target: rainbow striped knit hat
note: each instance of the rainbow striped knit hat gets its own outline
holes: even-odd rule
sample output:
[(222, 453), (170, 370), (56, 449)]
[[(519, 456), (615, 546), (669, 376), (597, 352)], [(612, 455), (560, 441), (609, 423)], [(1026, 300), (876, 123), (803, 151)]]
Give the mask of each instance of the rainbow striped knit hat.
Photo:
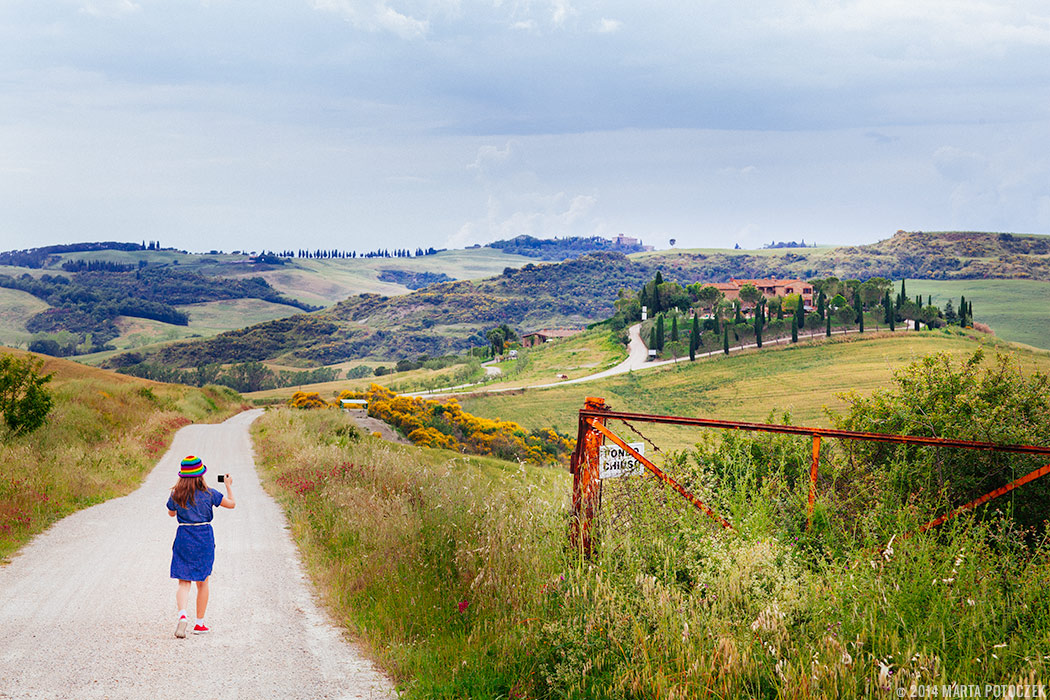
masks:
[(183, 458), (181, 462), (179, 476), (182, 478), (190, 478), (202, 476), (206, 471), (206, 467), (200, 458), (192, 455)]

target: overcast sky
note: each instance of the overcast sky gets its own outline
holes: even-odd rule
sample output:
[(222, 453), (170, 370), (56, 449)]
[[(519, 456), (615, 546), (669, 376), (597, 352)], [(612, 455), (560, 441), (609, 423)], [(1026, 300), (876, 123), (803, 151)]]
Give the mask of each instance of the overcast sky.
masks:
[(1044, 0), (697, 0), (669, 3), (557, 0), (1, 0), (0, 5), (0, 250), (86, 240), (154, 240), (191, 251), (312, 247), (461, 247), (525, 233), (543, 237), (625, 233), (655, 245), (754, 247), (775, 239), (827, 243), (874, 242), (897, 229), (1050, 232), (1050, 5)]

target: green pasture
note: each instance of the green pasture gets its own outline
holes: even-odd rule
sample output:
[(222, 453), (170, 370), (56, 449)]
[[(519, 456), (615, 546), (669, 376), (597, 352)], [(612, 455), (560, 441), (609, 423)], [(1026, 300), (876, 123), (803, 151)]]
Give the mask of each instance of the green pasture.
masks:
[(560, 375), (572, 379), (596, 373), (611, 368), (626, 359), (627, 351), (624, 345), (615, 340), (607, 328), (599, 327), (570, 337), (559, 339), (529, 348), (518, 349), (519, 359), (508, 359), (493, 365), (503, 372), (497, 381), (506, 382), (508, 386), (519, 386), (527, 384), (546, 383), (558, 381)]
[[(907, 279), (906, 290), (911, 297), (933, 295), (933, 304), (941, 308), (950, 299), (957, 311), (961, 295), (974, 305), (974, 321), (989, 325), (997, 335), (1005, 340), (1031, 345), (1040, 348), (1050, 349), (1050, 315), (1039, 301), (1050, 298), (1050, 282), (1031, 280), (998, 279), (994, 280), (954, 280), (950, 281)], [(895, 282), (895, 289), (899, 290), (899, 282)]]
[(47, 303), (23, 291), (4, 288), (0, 288), (0, 345), (26, 348), (34, 335), (26, 329), (26, 321), (34, 315), (49, 308)]
[[(894, 371), (927, 354), (943, 352), (958, 358), (968, 356), (980, 347), (1014, 353), (1025, 368), (1050, 372), (1050, 353), (978, 335), (974, 337), (956, 331), (941, 330), (920, 332), (857, 336), (752, 350), (637, 371), (604, 379), (548, 389), (532, 389), (506, 394), (475, 394), (459, 399), (465, 410), (476, 415), (518, 422), (528, 428), (549, 426), (574, 437), (578, 412), (587, 396), (603, 397), (615, 410), (747, 421), (764, 421), (772, 412), (778, 421), (786, 411), (795, 425), (828, 426), (824, 410), (844, 408), (837, 395), (852, 391), (865, 394), (889, 385)], [(644, 434), (657, 439), (661, 447), (684, 447), (697, 439), (685, 429), (650, 425), (640, 428)], [(635, 438), (625, 427), (621, 434)]]

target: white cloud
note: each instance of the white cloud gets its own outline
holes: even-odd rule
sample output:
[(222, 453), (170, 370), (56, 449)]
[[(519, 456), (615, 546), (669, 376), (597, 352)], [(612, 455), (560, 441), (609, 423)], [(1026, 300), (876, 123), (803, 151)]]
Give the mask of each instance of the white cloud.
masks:
[(418, 20), (403, 14), (387, 6), (377, 7), (376, 21), (378, 26), (404, 39), (416, 39), (426, 35), (429, 29), (429, 22)]
[(137, 12), (141, 10), (141, 6), (131, 0), (84, 0), (81, 4), (79, 11), (83, 14), (99, 17), (117, 17), (131, 13)]
[(570, 4), (569, 0), (552, 0), (551, 19), (552, 24), (558, 27), (563, 26), (569, 17), (576, 14), (576, 10)]
[(468, 169), (475, 171), (483, 179), (490, 180), (518, 172), (525, 168), (525, 157), (521, 142), (512, 139), (507, 141), (503, 148), (490, 145), (484, 145), (479, 148), (474, 162), (468, 165)]
[(602, 18), (595, 26), (595, 31), (599, 33), (609, 34), (618, 32), (622, 27), (622, 22), (618, 20), (606, 18)]
[[(315, 9), (339, 14), (354, 26), (371, 31), (385, 31), (406, 40), (418, 39), (428, 35), (430, 28), (429, 20), (414, 17), (394, 9), (384, 0), (373, 2), (366, 0), (310, 0)], [(429, 7), (421, 8), (425, 13), (442, 10), (454, 12), (458, 10), (458, 2), (435, 2)]]

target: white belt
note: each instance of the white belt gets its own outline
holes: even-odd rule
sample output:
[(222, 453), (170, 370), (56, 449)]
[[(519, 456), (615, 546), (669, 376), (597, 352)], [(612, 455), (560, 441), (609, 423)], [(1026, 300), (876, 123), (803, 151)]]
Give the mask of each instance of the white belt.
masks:
[(211, 525), (211, 523), (209, 522), (202, 522), (200, 523), (179, 523), (179, 526), (198, 526)]

